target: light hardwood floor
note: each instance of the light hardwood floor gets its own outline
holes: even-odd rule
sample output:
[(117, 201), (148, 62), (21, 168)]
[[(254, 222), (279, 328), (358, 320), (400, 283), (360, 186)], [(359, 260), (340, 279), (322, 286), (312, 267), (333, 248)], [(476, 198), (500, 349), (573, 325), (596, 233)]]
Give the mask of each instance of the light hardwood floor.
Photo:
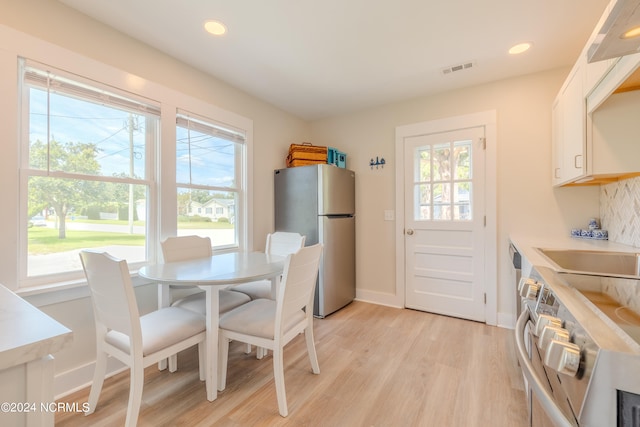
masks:
[[(390, 308), (356, 301), (333, 315), (314, 321), (316, 343), (321, 371), (320, 375), (312, 375), (302, 335), (298, 337), (285, 348), (285, 377), (289, 417), (279, 417), (273, 380), (271, 356), (257, 361), (254, 353), (245, 355), (241, 343), (231, 343), (227, 387), (214, 403), (206, 401), (204, 383), (198, 380), (197, 352), (189, 349), (178, 356), (178, 372), (158, 371), (155, 366), (147, 367), (139, 426), (445, 426), (525, 427), (527, 415), (522, 380), (515, 357), (513, 331), (464, 320), (415, 311)], [(96, 412), (86, 417), (80, 413), (57, 413), (55, 426), (119, 426), (124, 424), (128, 394), (129, 374), (125, 372), (106, 380)], [(68, 396), (61, 401), (81, 404), (87, 401), (89, 389), (85, 389)]]

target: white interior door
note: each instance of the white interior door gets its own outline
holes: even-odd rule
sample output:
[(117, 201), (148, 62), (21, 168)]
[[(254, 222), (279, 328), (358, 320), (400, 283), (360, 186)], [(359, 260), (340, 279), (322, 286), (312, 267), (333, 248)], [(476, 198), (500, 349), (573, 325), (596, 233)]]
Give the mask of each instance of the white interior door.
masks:
[(429, 134), (409, 136), (404, 139), (405, 261), (405, 307), (479, 321), (485, 321), (484, 256), (484, 242), (485, 208), (484, 204), (485, 128), (481, 126)]

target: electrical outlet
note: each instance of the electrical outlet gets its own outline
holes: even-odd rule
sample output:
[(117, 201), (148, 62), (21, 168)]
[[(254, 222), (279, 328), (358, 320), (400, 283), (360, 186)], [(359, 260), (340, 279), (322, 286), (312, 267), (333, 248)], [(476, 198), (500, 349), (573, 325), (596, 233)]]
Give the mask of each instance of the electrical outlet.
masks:
[(384, 213), (384, 220), (387, 221), (392, 221), (395, 219), (393, 210), (385, 210)]

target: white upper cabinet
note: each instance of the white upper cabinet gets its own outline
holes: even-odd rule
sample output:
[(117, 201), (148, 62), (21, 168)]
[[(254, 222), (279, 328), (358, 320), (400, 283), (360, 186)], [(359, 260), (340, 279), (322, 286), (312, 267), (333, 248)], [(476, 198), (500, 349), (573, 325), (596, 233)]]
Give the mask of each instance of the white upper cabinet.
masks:
[(582, 184), (601, 184), (627, 177), (640, 175), (640, 141), (636, 141), (640, 130), (640, 53), (589, 63), (587, 59), (589, 48), (598, 35), (598, 31), (616, 1), (612, 1), (561, 88), (552, 106), (552, 184), (556, 186)]
[(572, 69), (567, 79), (564, 83), (554, 103), (552, 110), (552, 138), (553, 170), (552, 181), (554, 185), (561, 185), (575, 180), (585, 175), (586, 123), (586, 106), (584, 92), (586, 57), (584, 61), (579, 61)]

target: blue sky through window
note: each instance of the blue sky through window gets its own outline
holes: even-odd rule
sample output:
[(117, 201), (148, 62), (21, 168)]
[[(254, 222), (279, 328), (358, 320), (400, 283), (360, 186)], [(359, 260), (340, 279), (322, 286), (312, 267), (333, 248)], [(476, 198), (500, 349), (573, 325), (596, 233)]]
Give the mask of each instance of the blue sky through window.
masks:
[[(131, 155), (130, 139), (129, 112), (115, 108), (57, 94), (50, 93), (49, 115), (50, 137), (58, 142), (89, 143), (95, 144), (98, 150), (97, 159), (101, 166), (100, 175), (106, 176), (121, 175), (129, 176), (130, 160), (133, 156), (134, 174), (137, 178), (145, 178), (145, 116), (135, 115), (131, 129), (131, 135), (133, 142), (133, 155)], [(30, 94), (30, 116), (29, 139), (32, 143), (38, 140), (44, 143), (48, 141), (47, 132), (47, 92), (31, 87)]]

